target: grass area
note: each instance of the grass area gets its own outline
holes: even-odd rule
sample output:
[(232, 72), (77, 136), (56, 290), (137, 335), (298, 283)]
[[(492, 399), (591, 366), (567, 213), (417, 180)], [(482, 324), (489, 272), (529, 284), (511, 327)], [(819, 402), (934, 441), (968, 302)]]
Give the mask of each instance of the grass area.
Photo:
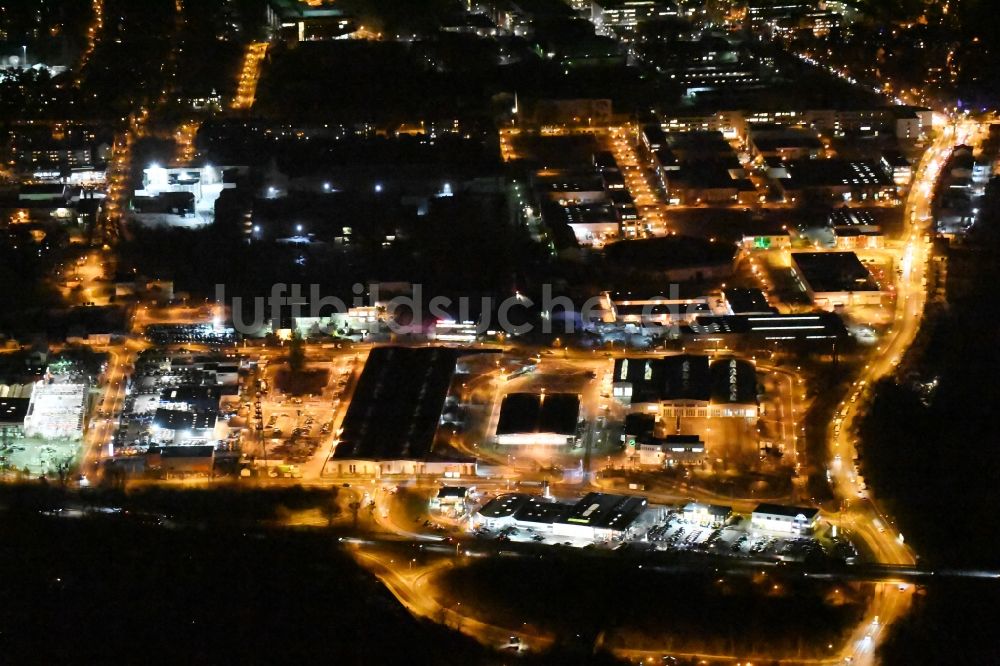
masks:
[(440, 626), (415, 620), (375, 581), (338, 548), (325, 530), (265, 531), (215, 524), (211, 530), (153, 526), (123, 515), (60, 519), (19, 511), (5, 511), (0, 520), (0, 567), (9, 574), (0, 578), (0, 620), (6, 628), (1, 639), (5, 663), (267, 663), (326, 662), (341, 664), (493, 664), (488, 651), (468, 639)]

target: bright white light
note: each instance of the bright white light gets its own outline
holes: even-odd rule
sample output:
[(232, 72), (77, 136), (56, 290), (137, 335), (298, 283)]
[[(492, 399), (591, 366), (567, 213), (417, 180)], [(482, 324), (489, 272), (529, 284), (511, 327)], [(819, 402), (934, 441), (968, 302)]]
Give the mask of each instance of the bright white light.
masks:
[(376, 183), (374, 187), (374, 191), (377, 193), (381, 193), (383, 189), (383, 187), (381, 183)]
[(161, 167), (156, 163), (151, 163), (147, 170), (148, 189), (157, 192), (167, 189), (168, 185), (168, 180), (167, 171)]
[(296, 232), (298, 233), (302, 233), (303, 229), (303, 227), (301, 224), (297, 224), (296, 227)]

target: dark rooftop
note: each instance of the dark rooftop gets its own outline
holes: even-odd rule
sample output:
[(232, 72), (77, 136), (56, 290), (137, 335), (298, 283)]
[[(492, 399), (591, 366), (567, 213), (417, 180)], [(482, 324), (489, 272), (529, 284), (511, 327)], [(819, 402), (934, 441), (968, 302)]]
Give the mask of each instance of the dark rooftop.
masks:
[(441, 347), (414, 348), (394, 347), (379, 347), (371, 350), (343, 423), (343, 433), (333, 455), (336, 459), (354, 458), (375, 459), (424, 459), (430, 454), (437, 426), (460, 351)]
[(184, 411), (159, 408), (155, 413), (153, 423), (156, 427), (169, 430), (202, 430), (214, 428), (217, 420), (217, 413), (213, 411)]
[(196, 385), (186, 384), (173, 387), (168, 387), (161, 390), (160, 397), (161, 402), (178, 403), (191, 403), (218, 404), (221, 394), (221, 386)]
[(200, 445), (198, 446), (174, 446), (160, 447), (157, 451), (162, 458), (210, 458), (214, 456), (214, 446), (208, 445)]
[(827, 339), (842, 336), (847, 332), (842, 319), (837, 313), (820, 313), (796, 314), (699, 316), (690, 328), (690, 332), (695, 335), (712, 334), (742, 334), (756, 336), (765, 339)]
[(624, 432), (629, 435), (634, 435), (640, 438), (651, 436), (655, 428), (655, 415), (646, 413), (637, 412), (626, 414), (624, 421)]
[(798, 187), (826, 187), (847, 185), (855, 187), (868, 186), (892, 186), (893, 182), (876, 162), (868, 161), (852, 161), (840, 159), (826, 159), (814, 160), (806, 159), (787, 162), (791, 190)]
[(579, 396), (575, 394), (561, 393), (536, 394), (531, 393), (512, 393), (505, 396), (502, 403), (497, 428), (497, 435), (537, 433), (552, 433), (570, 436), (575, 434), (580, 406)]
[(613, 380), (617, 382), (628, 382), (632, 384), (632, 402), (655, 402), (663, 400), (708, 400), (710, 396), (709, 360), (707, 356), (687, 355), (676, 355), (652, 359), (616, 359)]
[(567, 515), (557, 522), (562, 522), (616, 530), (624, 530), (636, 520), (645, 508), (647, 501), (645, 497), (616, 495), (595, 492), (588, 494), (574, 505)]
[(553, 523), (563, 518), (571, 509), (572, 505), (560, 502), (550, 501), (544, 499), (536, 496), (530, 496), (527, 502), (517, 510), (514, 516), (516, 520), (520, 521), (542, 523)]
[(478, 513), (483, 516), (489, 518), (500, 518), (510, 516), (527, 504), (532, 499), (531, 495), (520, 493), (513, 493), (496, 496), (479, 509)]
[(870, 211), (862, 209), (842, 207), (831, 211), (828, 217), (828, 225), (835, 228), (840, 227), (848, 227), (869, 226), (878, 227), (879, 225)]
[(806, 281), (813, 292), (870, 291), (879, 291), (879, 287), (868, 270), (853, 252), (793, 252), (791, 256), (793, 262), (802, 278)]
[(30, 402), (30, 398), (17, 398), (5, 397), (0, 399), (0, 425), (23, 424), (28, 408)]
[(732, 314), (770, 313), (776, 312), (774, 308), (770, 306), (763, 292), (757, 289), (728, 288), (723, 291), (724, 298)]
[(716, 404), (752, 404), (757, 402), (757, 392), (756, 369), (752, 362), (740, 359), (731, 358), (714, 362), (710, 367), (711, 383), (711, 403)]

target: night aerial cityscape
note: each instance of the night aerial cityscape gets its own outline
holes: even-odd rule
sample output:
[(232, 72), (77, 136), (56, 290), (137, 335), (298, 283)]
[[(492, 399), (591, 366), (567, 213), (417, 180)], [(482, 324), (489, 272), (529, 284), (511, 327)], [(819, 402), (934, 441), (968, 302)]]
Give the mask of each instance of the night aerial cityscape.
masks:
[(1000, 665), (1000, 540), (992, 533), (1000, 505), (1000, 294), (1000, 8), (994, 0), (0, 0), (0, 664), (691, 665)]

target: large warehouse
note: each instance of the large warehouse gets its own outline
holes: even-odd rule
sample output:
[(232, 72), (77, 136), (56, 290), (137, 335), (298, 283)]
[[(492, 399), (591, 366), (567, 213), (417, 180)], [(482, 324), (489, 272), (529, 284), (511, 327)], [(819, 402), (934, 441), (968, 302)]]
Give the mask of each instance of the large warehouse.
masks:
[(27, 437), (41, 437), (47, 439), (78, 439), (82, 438), (88, 389), (84, 384), (60, 383), (47, 383), (40, 380), (33, 389), (27, 413), (24, 420), (24, 432)]
[(537, 533), (595, 541), (619, 539), (627, 535), (647, 507), (647, 499), (643, 497), (618, 495), (591, 492), (575, 503), (566, 503), (548, 500), (542, 497), (519, 493), (501, 495), (491, 500), (477, 511), (473, 518), (473, 524), (494, 530), (511, 527), (524, 530), (531, 530)]
[(613, 395), (617, 400), (638, 410), (657, 414), (662, 418), (683, 416), (694, 417), (737, 417), (755, 419), (758, 415), (756, 369), (752, 362), (735, 358), (719, 359), (711, 362), (707, 356), (683, 354), (658, 358), (623, 358), (615, 361), (613, 383)]
[(514, 446), (533, 445), (558, 446), (575, 444), (580, 410), (580, 399), (578, 395), (566, 393), (512, 393), (505, 396), (501, 405), (496, 434), (497, 444)]
[(876, 306), (881, 304), (884, 293), (869, 271), (853, 252), (793, 252), (791, 256), (793, 273), (801, 286), (816, 306), (829, 310), (834, 310), (839, 307), (862, 305)]
[(692, 340), (700, 343), (733, 344), (742, 341), (753, 343), (810, 342), (832, 341), (847, 336), (847, 330), (840, 316), (829, 311), (805, 314), (765, 314), (751, 315), (741, 314), (698, 317), (695, 323), (682, 332)]
[(435, 474), (474, 475), (476, 468), (476, 460), (437, 455), (432, 450), (437, 427), (461, 351), (442, 347), (405, 348), (389, 346), (376, 348), (371, 351), (359, 380), (343, 423), (343, 431), (325, 471), (338, 476), (353, 475), (366, 476)]

